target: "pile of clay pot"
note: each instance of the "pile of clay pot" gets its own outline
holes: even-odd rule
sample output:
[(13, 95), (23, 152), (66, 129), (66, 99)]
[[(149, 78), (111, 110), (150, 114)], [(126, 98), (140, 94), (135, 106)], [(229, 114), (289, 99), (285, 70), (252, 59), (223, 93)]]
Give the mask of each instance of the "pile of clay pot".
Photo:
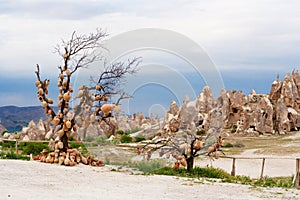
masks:
[(42, 152), (41, 151), (42, 155), (37, 157), (35, 160), (39, 160), (42, 162), (49, 163), (53, 164), (53, 163), (61, 165), (70, 166), (74, 166), (77, 164), (81, 163), (87, 165), (93, 166), (97, 166), (99, 167), (104, 166), (103, 162), (97, 159), (93, 158), (89, 156), (87, 158), (82, 155), (77, 149), (73, 148), (67, 149), (67, 152), (60, 151), (62, 150), (63, 144), (62, 142), (58, 142), (55, 146), (55, 151), (53, 152), (48, 153), (48, 152), (45, 148)]

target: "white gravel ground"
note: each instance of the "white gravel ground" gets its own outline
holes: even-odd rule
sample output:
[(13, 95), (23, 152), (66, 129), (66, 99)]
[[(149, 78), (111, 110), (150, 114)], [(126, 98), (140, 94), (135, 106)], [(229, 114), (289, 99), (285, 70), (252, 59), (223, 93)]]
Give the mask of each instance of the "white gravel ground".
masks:
[(300, 190), (292, 189), (287, 190), (278, 188), (256, 188), (249, 186), (236, 184), (209, 182), (204, 180), (179, 178), (167, 176), (154, 176), (134, 175), (124, 172), (117, 172), (111, 171), (111, 166), (107, 166), (99, 168), (82, 165), (78, 165), (74, 167), (67, 167), (42, 163), (34, 161), (0, 160), (0, 199), (63, 199), (67, 200), (86, 199), (113, 199), (130, 200), (135, 199), (139, 200), (152, 199), (215, 199), (243, 199), (247, 200), (252, 199), (300, 199)]

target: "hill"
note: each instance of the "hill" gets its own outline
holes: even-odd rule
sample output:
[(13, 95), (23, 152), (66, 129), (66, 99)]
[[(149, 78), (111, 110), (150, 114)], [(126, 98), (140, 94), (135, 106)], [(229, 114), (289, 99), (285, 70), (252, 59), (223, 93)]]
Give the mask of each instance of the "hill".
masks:
[(32, 120), (36, 122), (41, 118), (45, 118), (44, 112), (41, 106), (18, 107), (16, 107), (18, 106), (2, 106), (4, 107), (0, 107), (0, 124), (4, 126), (9, 132), (14, 132), (22, 130), (22, 126), (26, 126)]

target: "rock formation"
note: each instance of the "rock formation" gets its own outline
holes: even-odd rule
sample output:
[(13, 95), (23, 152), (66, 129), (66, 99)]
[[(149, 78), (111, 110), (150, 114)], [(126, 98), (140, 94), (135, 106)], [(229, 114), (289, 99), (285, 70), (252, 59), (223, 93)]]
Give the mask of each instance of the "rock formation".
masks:
[[(165, 123), (165, 127), (176, 129), (202, 129), (206, 131), (211, 130), (226, 130), (231, 129), (231, 133), (239, 133), (246, 134), (250, 133), (265, 134), (273, 134), (278, 133), (283, 134), (290, 131), (298, 130), (300, 127), (300, 78), (298, 70), (294, 70), (291, 76), (288, 72), (282, 81), (277, 78), (272, 84), (270, 94), (257, 94), (254, 90), (247, 96), (240, 91), (232, 90), (228, 91), (222, 89), (219, 97), (214, 101), (211, 90), (208, 86), (205, 86), (202, 91), (194, 101), (190, 101), (187, 97), (180, 108), (172, 102), (170, 105), (170, 111), (166, 112)], [(181, 114), (177, 115), (178, 111)]]

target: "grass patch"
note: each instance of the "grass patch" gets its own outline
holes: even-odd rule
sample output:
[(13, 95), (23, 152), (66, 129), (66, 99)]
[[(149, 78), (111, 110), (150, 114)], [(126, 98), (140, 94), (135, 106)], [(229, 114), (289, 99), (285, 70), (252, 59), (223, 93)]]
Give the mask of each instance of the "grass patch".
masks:
[(9, 152), (9, 153), (4, 154), (2, 158), (4, 159), (8, 159), (23, 160), (30, 160), (30, 158), (26, 155), (18, 155), (13, 152)]
[(176, 170), (170, 167), (164, 167), (150, 172), (149, 174), (166, 175), (182, 177), (193, 178), (198, 178), (202, 177), (209, 178), (213, 178), (220, 179), (222, 182), (233, 183), (245, 184), (254, 186), (267, 187), (271, 187), (292, 188), (293, 186), (293, 177), (279, 177), (273, 178), (265, 177), (261, 179), (251, 179), (250, 177), (246, 176), (232, 176), (228, 173), (221, 169), (215, 168), (201, 168), (197, 167), (189, 171), (183, 168), (180, 168)]

